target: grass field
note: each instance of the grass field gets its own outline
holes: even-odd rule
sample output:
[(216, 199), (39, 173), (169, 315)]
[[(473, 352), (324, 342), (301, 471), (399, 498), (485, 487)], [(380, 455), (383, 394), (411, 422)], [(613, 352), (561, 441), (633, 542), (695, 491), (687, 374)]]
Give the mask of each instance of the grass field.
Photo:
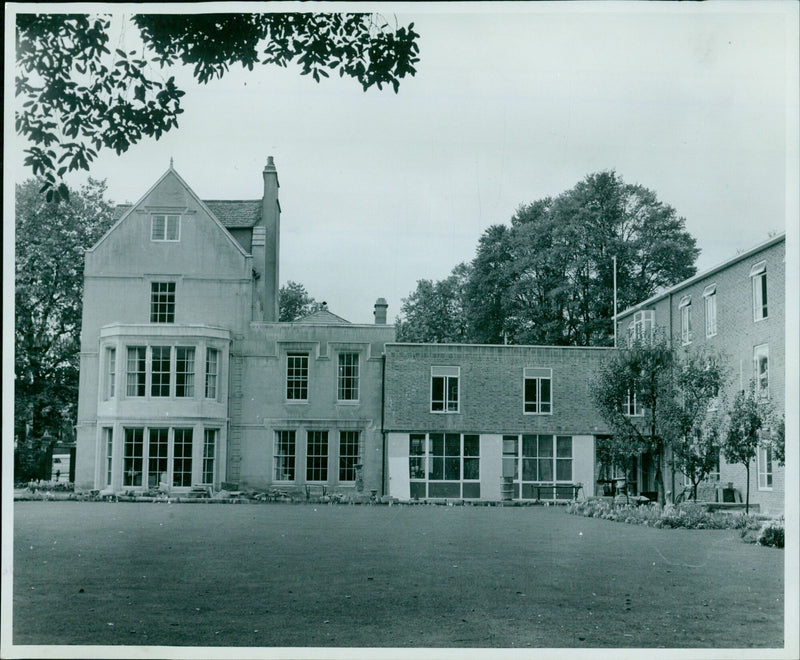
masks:
[(783, 551), (741, 543), (735, 531), (654, 529), (568, 515), (562, 509), (537, 507), (515, 508), (391, 506), (137, 504), (16, 502), (15, 506), (13, 643), (19, 644), (189, 645), (194, 646), (592, 647), (779, 647), (783, 645)]

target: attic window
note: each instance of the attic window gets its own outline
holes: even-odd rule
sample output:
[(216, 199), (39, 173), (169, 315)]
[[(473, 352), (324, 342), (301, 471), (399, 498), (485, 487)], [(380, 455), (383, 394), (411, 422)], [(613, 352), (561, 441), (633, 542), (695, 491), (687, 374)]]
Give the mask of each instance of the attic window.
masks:
[(154, 214), (151, 219), (151, 241), (173, 241), (175, 242), (180, 240), (180, 224), (181, 216), (173, 214)]

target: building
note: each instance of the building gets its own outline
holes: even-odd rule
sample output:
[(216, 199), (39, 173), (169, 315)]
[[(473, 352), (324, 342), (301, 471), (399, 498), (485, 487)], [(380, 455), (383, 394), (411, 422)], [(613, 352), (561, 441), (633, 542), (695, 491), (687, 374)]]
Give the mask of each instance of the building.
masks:
[[(785, 234), (781, 234), (711, 269), (686, 280), (617, 315), (617, 332), (623, 343), (626, 337), (650, 332), (655, 327), (663, 328), (673, 345), (693, 350), (704, 348), (721, 355), (726, 363), (729, 379), (725, 394), (729, 400), (738, 391), (746, 389), (752, 379), (761, 395), (770, 398), (779, 414), (785, 412)], [(783, 512), (785, 469), (778, 464), (769, 448), (761, 447), (751, 471), (750, 501), (763, 511)], [(721, 456), (719, 470), (710, 477), (721, 484), (732, 483), (741, 493), (746, 490), (746, 469), (740, 464), (729, 465)], [(671, 477), (678, 491), (684, 486), (683, 474)]]
[[(502, 499), (560, 501), (603, 493), (618, 475), (598, 460), (598, 439), (610, 432), (590, 402), (592, 375), (613, 352), (613, 348), (396, 343), (384, 298), (375, 301), (375, 324), (351, 324), (323, 306), (294, 323), (279, 323), (280, 204), (278, 175), (271, 157), (264, 170), (261, 199), (201, 201), (171, 166), (137, 203), (123, 208), (117, 224), (86, 254), (75, 482), (77, 489), (186, 492), (199, 487), (391, 496), (399, 499), (497, 501)], [(779, 237), (617, 315), (620, 334), (662, 325), (686, 345), (708, 344), (734, 355), (741, 387), (755, 373), (760, 386), (782, 407), (784, 378), (783, 281), (784, 238)], [(760, 456), (752, 487), (763, 509), (783, 509), (783, 472), (765, 451)], [(642, 456), (631, 479), (639, 493), (653, 494), (653, 469)], [(722, 464), (717, 478), (741, 484), (742, 467)]]
[(375, 304), (375, 325), (354, 325), (323, 308), (296, 323), (278, 323), (280, 210), (277, 173), (271, 158), (263, 172), (262, 199), (203, 202), (171, 167), (137, 203), (127, 208), (112, 229), (86, 253), (77, 442), (76, 488), (81, 489), (188, 492), (193, 486), (234, 484), (239, 488), (301, 488), (311, 485), (343, 491), (380, 490), (382, 457), (381, 394), (383, 345), (394, 340), (394, 327), (386, 324), (386, 303), (382, 298)]

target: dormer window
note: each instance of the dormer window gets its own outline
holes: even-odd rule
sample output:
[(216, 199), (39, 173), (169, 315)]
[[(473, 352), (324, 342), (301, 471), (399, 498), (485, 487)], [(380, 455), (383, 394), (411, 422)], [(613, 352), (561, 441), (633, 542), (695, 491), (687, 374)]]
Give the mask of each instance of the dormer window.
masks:
[(171, 241), (176, 242), (180, 240), (180, 226), (181, 216), (176, 214), (154, 214), (151, 219), (151, 241)]

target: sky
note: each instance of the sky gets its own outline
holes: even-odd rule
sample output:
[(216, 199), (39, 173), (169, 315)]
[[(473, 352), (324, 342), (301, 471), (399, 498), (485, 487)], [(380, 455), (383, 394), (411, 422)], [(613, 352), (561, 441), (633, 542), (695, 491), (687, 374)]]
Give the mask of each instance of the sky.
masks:
[[(421, 36), (418, 74), (402, 81), (398, 95), (388, 89), (363, 92), (357, 81), (337, 77), (317, 83), (294, 68), (233, 69), (222, 79), (201, 87), (185, 69), (172, 72), (186, 93), (180, 125), (157, 141), (145, 140), (120, 156), (105, 152), (93, 163), (90, 175), (107, 181), (109, 198), (117, 202), (136, 202), (173, 162), (176, 170), (202, 199), (257, 199), (262, 193), (262, 168), (272, 154), (279, 174), (282, 212), (280, 280), (302, 282), (312, 296), (351, 322), (371, 324), (374, 299), (385, 296), (392, 321), (419, 279), (444, 279), (458, 262), (472, 260), (480, 235), (492, 224), (508, 223), (518, 206), (566, 191), (590, 173), (612, 169), (627, 182), (647, 186), (682, 216), (701, 249), (697, 268), (705, 270), (785, 229), (797, 181), (791, 164), (799, 158), (793, 126), (797, 119), (797, 12), (793, 2), (683, 3), (400, 4), (376, 7), (390, 23), (413, 24)], [(120, 19), (113, 24), (112, 45), (127, 48), (137, 45), (135, 30)], [(15, 180), (27, 179), (18, 142), (14, 147)], [(180, 5), (176, 11), (198, 10), (197, 5)], [(69, 183), (85, 181), (85, 172)]]

